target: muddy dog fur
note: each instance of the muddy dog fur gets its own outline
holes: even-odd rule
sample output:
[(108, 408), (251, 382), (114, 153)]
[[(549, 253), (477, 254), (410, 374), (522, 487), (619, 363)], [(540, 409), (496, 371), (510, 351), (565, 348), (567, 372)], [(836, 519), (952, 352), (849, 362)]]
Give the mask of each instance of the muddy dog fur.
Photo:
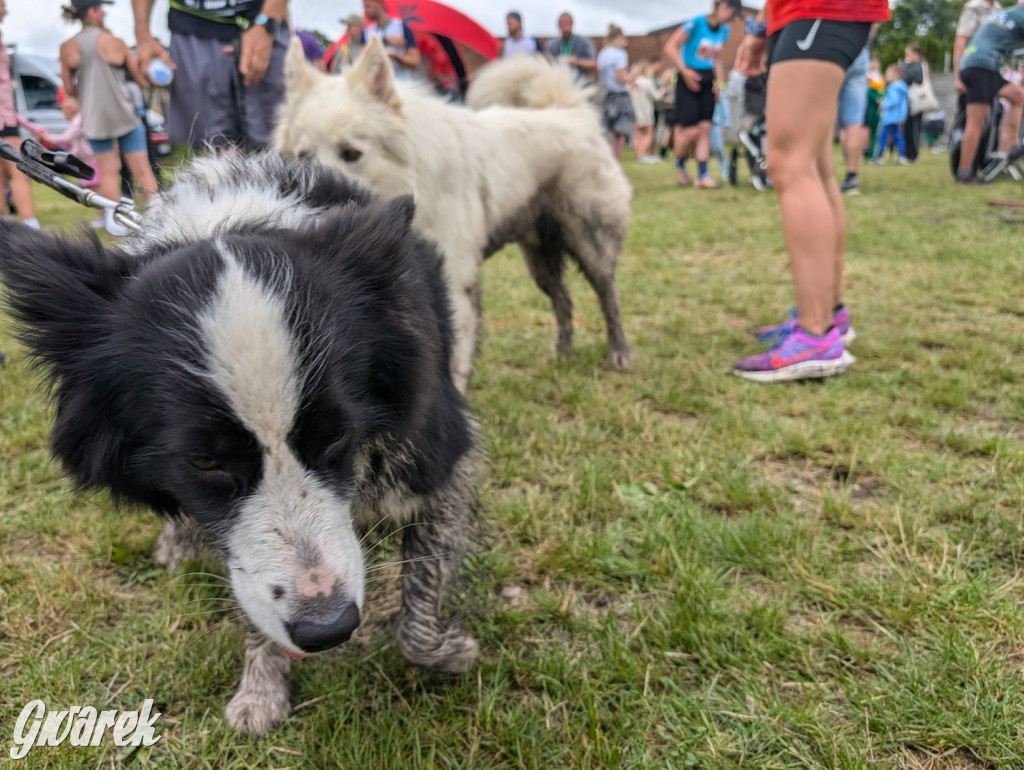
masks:
[[(286, 64), (286, 99), (280, 107), (271, 143), (282, 154), (311, 157), (386, 197), (412, 193), (417, 203), (416, 228), (440, 247), (454, 310), (456, 340), (452, 375), (460, 391), (467, 387), (480, 339), (480, 273), (483, 260), (507, 244), (518, 242), (533, 280), (551, 300), (557, 324), (556, 354), (567, 357), (573, 349), (572, 300), (563, 276), (567, 262), (576, 263), (596, 293), (606, 324), (609, 366), (620, 370), (633, 361), (622, 325), (616, 281), (617, 262), (628, 228), (631, 190), (624, 173), (611, 154), (588, 90), (575, 82), (569, 70), (521, 56), (489, 64), (478, 73), (467, 97), (477, 110), (446, 102), (419, 84), (395, 81), (389, 57), (378, 40), (372, 37), (353, 66), (341, 75), (327, 76), (306, 63), (300, 45), (293, 42)], [(524, 105), (520, 92), (533, 93), (534, 100)]]
[(480, 458), (474, 422), (450, 375), (453, 340), (450, 305), (437, 250), (413, 231), (414, 204), (410, 196), (384, 202), (315, 163), (267, 154), (251, 158), (213, 157), (196, 160), (145, 211), (145, 231), (109, 248), (91, 236), (72, 240), (0, 219), (0, 273), (21, 340), (45, 371), (57, 406), (51, 448), (80, 487), (107, 488), (119, 502), (140, 504), (167, 518), (156, 559), (172, 567), (205, 542), (220, 555), (247, 629), (243, 675), (225, 716), (237, 730), (261, 736), (288, 715), (291, 660), (347, 641), (361, 621), (366, 583), (362, 536), (388, 529), (402, 533), (402, 596), (395, 629), (398, 647), (409, 662), (447, 672), (464, 672), (477, 656), (477, 643), (441, 607), (475, 528), (475, 470)]

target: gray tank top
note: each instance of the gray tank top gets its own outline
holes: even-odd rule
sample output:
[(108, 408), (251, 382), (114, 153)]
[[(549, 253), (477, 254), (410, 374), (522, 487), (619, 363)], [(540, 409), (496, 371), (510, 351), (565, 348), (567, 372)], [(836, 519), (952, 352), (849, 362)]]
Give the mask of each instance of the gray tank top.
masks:
[(81, 108), (83, 132), (90, 139), (112, 139), (125, 135), (141, 124), (135, 112), (128, 94), (126, 82), (121, 71), (103, 60), (97, 48), (97, 41), (103, 30), (96, 27), (86, 27), (76, 37), (80, 52), (80, 61), (77, 73), (78, 87)]

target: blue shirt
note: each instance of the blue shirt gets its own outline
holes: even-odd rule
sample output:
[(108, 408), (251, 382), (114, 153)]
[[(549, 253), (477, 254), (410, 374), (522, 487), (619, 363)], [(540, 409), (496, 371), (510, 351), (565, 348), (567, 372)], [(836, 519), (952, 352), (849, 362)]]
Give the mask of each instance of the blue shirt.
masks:
[(729, 36), (730, 25), (722, 24), (716, 29), (711, 29), (706, 16), (701, 16), (684, 22), (681, 26), (688, 36), (687, 40), (680, 48), (680, 58), (685, 66), (694, 70), (705, 71), (713, 69), (720, 53)]
[(628, 67), (628, 55), (624, 49), (610, 45), (604, 47), (597, 55), (597, 66), (599, 81), (604, 88), (606, 92), (627, 92), (629, 87), (618, 82), (618, 71)]
[(880, 105), (881, 121), (883, 125), (896, 124), (901, 124), (906, 121), (909, 111), (908, 87), (904, 81), (896, 80), (886, 86), (885, 95)]

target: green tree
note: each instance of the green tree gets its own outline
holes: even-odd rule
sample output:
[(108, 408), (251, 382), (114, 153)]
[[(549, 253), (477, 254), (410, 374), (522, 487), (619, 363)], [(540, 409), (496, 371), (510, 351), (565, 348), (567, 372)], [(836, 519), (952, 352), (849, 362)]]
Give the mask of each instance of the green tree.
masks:
[(921, 45), (924, 58), (934, 67), (943, 65), (945, 53), (952, 50), (958, 16), (966, 0), (899, 0), (891, 7), (892, 19), (880, 27), (876, 38), (874, 51), (884, 67), (903, 58), (905, 46), (915, 42)]

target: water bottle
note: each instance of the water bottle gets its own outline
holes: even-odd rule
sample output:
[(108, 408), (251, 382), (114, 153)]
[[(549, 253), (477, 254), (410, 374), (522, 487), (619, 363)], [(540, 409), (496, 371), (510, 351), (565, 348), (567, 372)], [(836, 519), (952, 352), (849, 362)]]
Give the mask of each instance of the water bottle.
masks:
[(150, 62), (147, 72), (150, 79), (153, 84), (160, 87), (166, 87), (173, 81), (173, 71), (162, 59), (156, 58)]

